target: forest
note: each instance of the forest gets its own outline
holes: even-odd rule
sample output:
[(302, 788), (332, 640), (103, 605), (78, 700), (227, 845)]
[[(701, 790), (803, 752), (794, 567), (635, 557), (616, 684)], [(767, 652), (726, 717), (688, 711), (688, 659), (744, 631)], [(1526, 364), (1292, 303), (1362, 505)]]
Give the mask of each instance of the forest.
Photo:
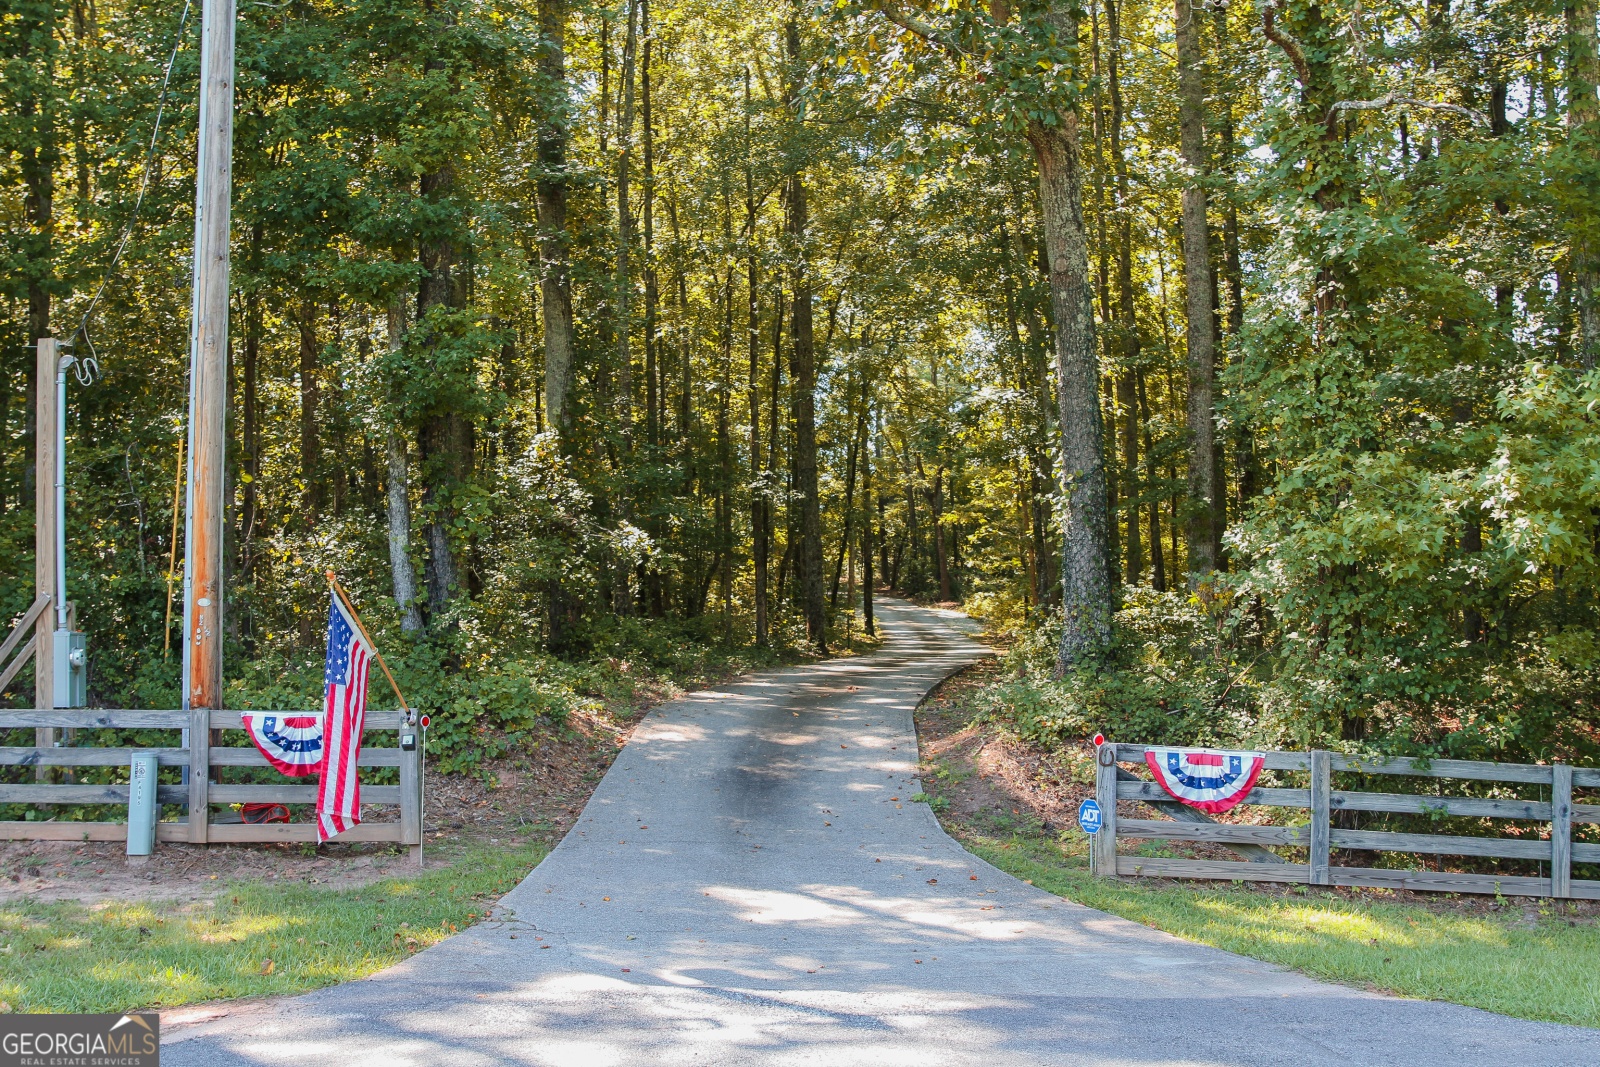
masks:
[[(328, 568), (342, 576), (404, 684), (463, 761), (537, 717), (568, 714), (609, 670), (666, 670), (719, 655), (820, 655), (872, 632), (874, 591), (965, 606), (1003, 638), (1008, 670), (986, 699), (1036, 738), (1330, 747), (1507, 760), (1600, 759), (1600, 83), (1595, 0), (1084, 0), (843, 0), (750, 5), (722, 0), (255, 0), (238, 5), (229, 374), (226, 653), (229, 707), (298, 707), (320, 687)], [(34, 339), (52, 335), (95, 357), (99, 376), (68, 386), (68, 582), (89, 642), (92, 704), (174, 708), (180, 693), (168, 579), (182, 563), (175, 478), (187, 407), (200, 11), (186, 0), (9, 0), (0, 21), (0, 609), (14, 619), (33, 601)], [(27, 674), (4, 699), (27, 703)]]

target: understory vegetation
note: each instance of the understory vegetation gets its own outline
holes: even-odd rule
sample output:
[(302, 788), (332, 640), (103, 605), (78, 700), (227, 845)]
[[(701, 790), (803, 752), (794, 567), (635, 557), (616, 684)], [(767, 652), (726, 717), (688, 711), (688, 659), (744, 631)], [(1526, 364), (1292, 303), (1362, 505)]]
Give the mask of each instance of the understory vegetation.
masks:
[[(1374, 7), (1349, 0), (1004, 2), (576, 0), (241, 4), (235, 103), (227, 466), (226, 701), (230, 707), (304, 706), (318, 696), (329, 568), (348, 586), (414, 704), (432, 713), (440, 767), (466, 771), (617, 687), (835, 651), (871, 628), (873, 588), (969, 604), (1015, 640), (994, 707), (1043, 745), (1102, 731), (1128, 741), (1336, 747), (1421, 755), (1593, 763), (1600, 757), (1600, 79), (1594, 0), (1433, 0)], [(198, 64), (197, 10), (152, 0), (17, 0), (0, 28), (0, 610), (15, 618), (33, 601), (35, 338), (69, 340), (90, 384), (67, 378), (68, 590), (88, 639), (92, 704), (176, 708), (180, 695), (182, 500)]]

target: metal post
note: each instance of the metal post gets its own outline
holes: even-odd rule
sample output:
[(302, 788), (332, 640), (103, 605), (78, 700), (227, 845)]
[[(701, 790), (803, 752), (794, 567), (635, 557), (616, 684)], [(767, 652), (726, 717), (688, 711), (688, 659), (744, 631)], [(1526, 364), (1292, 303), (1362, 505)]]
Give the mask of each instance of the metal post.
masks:
[(68, 601), (66, 589), (65, 532), (65, 466), (66, 406), (66, 371), (72, 360), (70, 356), (62, 357), (58, 355), (55, 371), (55, 394), (56, 408), (55, 431), (55, 468), (53, 473), (55, 525), (55, 585), (56, 631), (68, 630)]
[(131, 757), (126, 854), (131, 857), (149, 856), (153, 849), (156, 823), (159, 817), (157, 758), (154, 752), (135, 752)]
[(229, 258), (235, 11), (233, 0), (204, 0), (203, 11), (191, 342), (188, 495), (185, 572), (184, 700), (193, 713), (189, 742), (191, 754), (189, 840), (195, 843), (207, 842), (207, 790), (209, 770), (201, 755), (209, 748), (208, 717), (198, 711), (222, 708), (224, 461), (228, 339)]
[[(55, 477), (55, 450), (57, 446), (57, 365), (59, 358), (59, 343), (54, 337), (37, 338), (37, 399), (35, 440), (36, 462), (35, 482), (36, 546), (36, 595), (53, 597), (56, 578), (55, 553), (57, 549), (56, 513), (53, 496)], [(35, 709), (48, 710), (55, 708), (53, 660), (55, 613), (47, 610), (38, 615), (34, 626)], [(34, 744), (40, 748), (55, 747), (56, 733), (52, 727), (38, 727)], [(45, 782), (52, 774), (48, 768), (38, 767), (35, 778)]]
[(399, 729), (402, 843), (410, 846), (413, 857), (421, 864), (422, 843), (421, 788), (421, 750), (419, 725), (412, 716), (402, 711)]

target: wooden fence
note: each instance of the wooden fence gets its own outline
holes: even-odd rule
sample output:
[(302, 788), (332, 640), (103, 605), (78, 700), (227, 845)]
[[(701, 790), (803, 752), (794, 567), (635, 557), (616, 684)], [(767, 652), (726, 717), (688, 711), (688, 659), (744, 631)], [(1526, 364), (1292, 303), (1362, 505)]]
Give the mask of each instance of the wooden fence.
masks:
[[(1161, 785), (1119, 771), (1119, 762), (1145, 766), (1146, 745), (1105, 743), (1098, 749), (1096, 797), (1102, 812), (1102, 827), (1092, 840), (1091, 857), (1095, 874), (1262, 881), (1600, 900), (1600, 880), (1574, 880), (1571, 875), (1572, 863), (1600, 863), (1600, 845), (1572, 841), (1574, 824), (1600, 824), (1600, 804), (1574, 804), (1573, 788), (1600, 788), (1600, 769), (1448, 760), (1418, 761), (1407, 758), (1372, 760), (1323, 751), (1266, 753), (1265, 771), (1308, 772), (1309, 788), (1255, 787), (1243, 803), (1310, 811), (1307, 825), (1253, 825), (1118, 818), (1116, 801), (1171, 802)], [(1333, 826), (1333, 812), (1350, 811), (1497, 819), (1549, 823), (1549, 837), (1485, 837), (1343, 829)], [(1335, 849), (1533, 860), (1548, 864), (1548, 877), (1331, 866), (1330, 855)], [(1335, 772), (1523, 784), (1546, 787), (1549, 800), (1365, 792), (1333, 788)], [(1307, 849), (1308, 863), (1243, 862), (1117, 855), (1118, 839), (1161, 839), (1245, 846), (1294, 846)]]
[[(239, 711), (183, 711), (82, 709), (0, 711), (0, 729), (188, 729), (190, 747), (157, 748), (49, 746), (0, 747), (0, 765), (38, 767), (128, 767), (135, 752), (154, 752), (160, 767), (187, 767), (187, 784), (158, 786), (157, 801), (187, 807), (186, 820), (157, 822), (157, 842), (220, 843), (261, 842), (315, 842), (315, 822), (255, 824), (217, 820), (212, 806), (260, 802), (308, 805), (316, 801), (317, 786), (288, 784), (229, 784), (212, 781), (212, 767), (269, 767), (255, 747), (211, 745), (212, 731), (243, 730)], [(365, 715), (364, 734), (402, 731), (417, 733), (420, 742), (413, 749), (362, 747), (359, 767), (398, 767), (400, 785), (362, 785), (362, 804), (398, 806), (399, 820), (363, 822), (338, 836), (340, 841), (407, 844), (419, 856), (422, 839), (421, 731), (406, 726), (399, 711), (371, 711)], [(0, 783), (0, 803), (43, 805), (127, 804), (128, 785), (26, 784)], [(0, 821), (0, 839), (126, 841), (128, 823), (124, 822)], [(277, 712), (276, 715), (319, 716), (320, 712)]]

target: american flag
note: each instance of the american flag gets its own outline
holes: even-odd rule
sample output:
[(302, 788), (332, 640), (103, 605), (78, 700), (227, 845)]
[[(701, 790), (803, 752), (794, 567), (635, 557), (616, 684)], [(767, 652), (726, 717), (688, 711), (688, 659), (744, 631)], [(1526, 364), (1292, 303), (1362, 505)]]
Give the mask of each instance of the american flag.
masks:
[(324, 754), (317, 806), (319, 843), (327, 840), (361, 822), (360, 785), (357, 768), (364, 720), (369, 663), (372, 653), (336, 592), (331, 597), (325, 670), (326, 695), (323, 738)]

